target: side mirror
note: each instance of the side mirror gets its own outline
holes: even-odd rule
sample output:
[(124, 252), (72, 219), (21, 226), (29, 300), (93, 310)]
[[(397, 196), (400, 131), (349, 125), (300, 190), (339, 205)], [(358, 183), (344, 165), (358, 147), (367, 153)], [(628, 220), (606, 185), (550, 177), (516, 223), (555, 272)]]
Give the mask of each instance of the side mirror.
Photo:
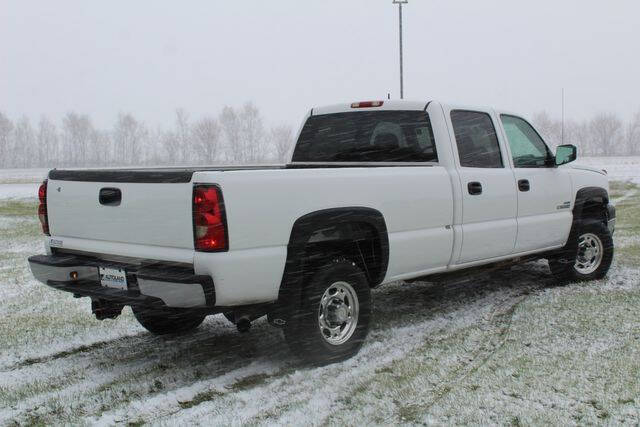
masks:
[(556, 151), (555, 162), (556, 166), (563, 165), (572, 162), (576, 160), (577, 154), (577, 150), (576, 146), (569, 144), (563, 145), (558, 146)]

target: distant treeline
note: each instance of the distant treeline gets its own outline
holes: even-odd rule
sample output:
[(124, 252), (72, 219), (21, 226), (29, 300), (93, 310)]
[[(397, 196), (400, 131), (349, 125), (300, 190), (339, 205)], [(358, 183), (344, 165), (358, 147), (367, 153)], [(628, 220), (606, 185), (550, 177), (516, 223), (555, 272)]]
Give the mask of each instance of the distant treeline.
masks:
[[(192, 119), (186, 111), (177, 109), (172, 127), (152, 129), (129, 113), (119, 114), (111, 129), (96, 129), (88, 115), (71, 112), (66, 114), (58, 125), (43, 115), (35, 124), (26, 116), (14, 122), (0, 111), (0, 168), (159, 165), (169, 165), (230, 163), (241, 164), (286, 161), (293, 145), (293, 130), (288, 124), (267, 128), (258, 108), (249, 102), (239, 108), (226, 107), (216, 116), (208, 116)], [(603, 112), (586, 121), (566, 121), (563, 129), (561, 121), (543, 112), (534, 115), (533, 123), (548, 143), (554, 147), (562, 143), (578, 145), (580, 155), (640, 155), (640, 110), (626, 123), (615, 114)]]
[(226, 107), (216, 116), (206, 116), (191, 120), (188, 113), (181, 109), (176, 110), (174, 121), (170, 129), (152, 129), (129, 113), (119, 114), (111, 129), (97, 129), (88, 115), (68, 112), (58, 125), (43, 115), (35, 124), (27, 117), (23, 117), (14, 122), (0, 111), (0, 168), (104, 166), (211, 164), (218, 163), (249, 163), (282, 162), (286, 160), (293, 143), (292, 129), (287, 124), (267, 128), (258, 108), (251, 103), (247, 103), (240, 108)]
[(563, 131), (562, 121), (556, 118), (552, 118), (545, 112), (536, 113), (533, 118), (533, 123), (548, 144), (554, 147), (561, 144), (573, 144), (577, 146), (579, 155), (604, 156), (640, 155), (640, 111), (638, 111), (629, 122), (625, 122), (613, 113), (601, 113), (596, 115), (589, 120), (581, 121), (566, 120)]

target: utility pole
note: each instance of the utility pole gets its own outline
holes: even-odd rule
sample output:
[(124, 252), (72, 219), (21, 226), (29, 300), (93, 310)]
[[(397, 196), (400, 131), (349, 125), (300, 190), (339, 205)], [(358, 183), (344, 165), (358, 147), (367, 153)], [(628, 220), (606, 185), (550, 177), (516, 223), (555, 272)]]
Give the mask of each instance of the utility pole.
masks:
[(409, 0), (393, 0), (392, 4), (398, 4), (399, 8), (399, 54), (400, 76), (400, 99), (404, 99), (403, 76), (403, 40), (402, 17), (402, 8), (403, 4), (407, 4)]

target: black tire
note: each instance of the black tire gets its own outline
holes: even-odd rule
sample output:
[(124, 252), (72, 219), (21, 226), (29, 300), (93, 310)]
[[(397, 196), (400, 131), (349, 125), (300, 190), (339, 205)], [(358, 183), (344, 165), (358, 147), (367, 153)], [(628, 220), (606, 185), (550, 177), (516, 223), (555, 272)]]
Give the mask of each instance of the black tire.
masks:
[(226, 312), (228, 313), (223, 313), (223, 315), (230, 323), (234, 324), (236, 323), (235, 316), (233, 312)]
[[(603, 222), (595, 220), (583, 223), (577, 238), (578, 251), (574, 253), (573, 259), (567, 259), (560, 256), (549, 259), (549, 266), (552, 273), (561, 283), (596, 280), (601, 279), (605, 277), (612, 263), (614, 252), (613, 240), (610, 232)], [(591, 245), (584, 243), (581, 249), (580, 241), (584, 242), (585, 235), (592, 241), (594, 235), (599, 241), (603, 255), (593, 271), (577, 266), (585, 267), (577, 261), (589, 259), (591, 254), (584, 255), (584, 248)], [(594, 268), (597, 264), (593, 263)]]
[(186, 309), (168, 308), (162, 310), (145, 308), (145, 307), (132, 306), (133, 313), (138, 322), (146, 329), (150, 332), (157, 335), (178, 334), (185, 333), (195, 329), (203, 322), (205, 315), (194, 313)]
[[(350, 358), (358, 352), (368, 333), (371, 309), (371, 294), (369, 285), (365, 275), (353, 262), (345, 260), (338, 260), (318, 269), (303, 291), (301, 302), (284, 329), (285, 339), (292, 352), (306, 362), (316, 365), (323, 365), (337, 362)], [(321, 330), (321, 325), (323, 321), (344, 333), (343, 342), (338, 343), (340, 337), (331, 337), (328, 328)], [(348, 316), (349, 312), (353, 312), (354, 308), (358, 316)], [(324, 302), (324, 311), (321, 302), (326, 293), (327, 298)], [(320, 312), (330, 314), (322, 316), (324, 320), (320, 319)], [(356, 296), (350, 302), (349, 294)], [(346, 315), (345, 323), (340, 323)]]

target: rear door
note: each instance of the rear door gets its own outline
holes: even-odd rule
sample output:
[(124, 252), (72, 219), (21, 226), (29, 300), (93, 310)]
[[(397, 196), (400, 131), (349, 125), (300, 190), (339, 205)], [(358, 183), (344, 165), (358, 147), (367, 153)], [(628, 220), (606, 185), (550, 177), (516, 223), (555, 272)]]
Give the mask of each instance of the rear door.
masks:
[(563, 168), (556, 167), (554, 157), (541, 137), (527, 121), (514, 115), (501, 114), (500, 118), (505, 135), (508, 142), (514, 168), (515, 184), (518, 196), (518, 212), (517, 216), (518, 230), (515, 252), (520, 252), (536, 250), (562, 245), (566, 242), (572, 221), (571, 202), (572, 186), (568, 172)]
[(517, 229), (516, 217), (517, 213), (517, 195), (513, 183), (513, 172), (509, 165), (507, 153), (501, 146), (492, 114), (486, 111), (452, 110), (449, 115), (455, 137), (459, 177), (462, 189), (462, 245), (457, 264), (504, 256), (512, 253), (515, 245)]

